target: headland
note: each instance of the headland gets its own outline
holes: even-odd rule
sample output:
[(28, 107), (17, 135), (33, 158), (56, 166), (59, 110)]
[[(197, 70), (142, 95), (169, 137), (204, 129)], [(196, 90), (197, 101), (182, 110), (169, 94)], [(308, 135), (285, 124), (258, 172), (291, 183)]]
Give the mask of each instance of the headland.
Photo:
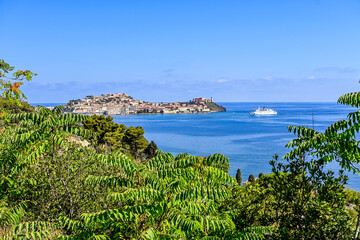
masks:
[(99, 96), (87, 96), (83, 99), (71, 100), (67, 103), (68, 112), (80, 114), (93, 115), (93, 114), (118, 115), (143, 114), (173, 114), (196, 113), (202, 113), (223, 112), (227, 110), (223, 107), (213, 102), (212, 97), (210, 100), (202, 97), (195, 98), (187, 102), (154, 103), (141, 100), (137, 100), (125, 93), (115, 93), (113, 94), (103, 94)]

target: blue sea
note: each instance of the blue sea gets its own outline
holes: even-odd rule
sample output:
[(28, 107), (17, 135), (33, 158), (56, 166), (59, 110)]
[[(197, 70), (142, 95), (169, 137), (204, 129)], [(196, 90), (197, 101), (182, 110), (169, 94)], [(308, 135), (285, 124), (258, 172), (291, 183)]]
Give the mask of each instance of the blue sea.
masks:
[[(291, 125), (300, 125), (314, 128), (318, 131), (323, 131), (330, 125), (338, 120), (346, 118), (347, 114), (357, 109), (333, 103), (234, 103), (224, 102), (219, 104), (227, 108), (227, 112), (193, 114), (121, 115), (113, 116), (115, 122), (124, 124), (128, 126), (142, 126), (145, 131), (145, 136), (149, 141), (153, 140), (161, 150), (174, 154), (183, 153), (200, 156), (207, 156), (218, 152), (229, 158), (230, 164), (230, 175), (235, 176), (237, 169), (240, 168), (245, 181), (251, 173), (256, 176), (261, 172), (265, 174), (272, 172), (269, 162), (275, 153), (281, 157), (289, 151), (285, 147), (286, 143), (293, 139), (295, 135), (288, 132), (287, 127)], [(255, 116), (249, 115), (250, 111), (260, 106), (264, 106), (278, 111), (278, 115), (272, 116)], [(360, 176), (352, 173), (348, 173), (349, 179), (348, 184), (350, 188), (360, 191)], [(336, 172), (339, 168), (337, 162), (329, 163), (327, 168)], [(59, 104), (39, 104), (45, 106), (55, 106)]]
[[(194, 114), (154, 115), (123, 115), (113, 116), (115, 122), (124, 124), (128, 126), (142, 126), (145, 131), (145, 136), (149, 141), (153, 140), (161, 150), (175, 154), (187, 152), (192, 155), (207, 156), (218, 152), (229, 158), (230, 164), (230, 175), (235, 176), (237, 169), (241, 169), (243, 179), (247, 179), (250, 174), (257, 176), (260, 172), (265, 174), (272, 172), (269, 162), (275, 153), (281, 157), (289, 151), (285, 147), (286, 143), (293, 139), (295, 135), (288, 132), (288, 125), (300, 125), (314, 128), (318, 131), (323, 131), (334, 122), (345, 118), (349, 112), (355, 111), (354, 108), (331, 103), (234, 103), (218, 103), (226, 108), (227, 112)], [(278, 111), (278, 115), (272, 116), (253, 116), (248, 113), (259, 106), (264, 106)], [(349, 178), (348, 186), (353, 189), (360, 191), (360, 176), (348, 172)], [(337, 162), (328, 164), (328, 169), (335, 171), (339, 168)]]

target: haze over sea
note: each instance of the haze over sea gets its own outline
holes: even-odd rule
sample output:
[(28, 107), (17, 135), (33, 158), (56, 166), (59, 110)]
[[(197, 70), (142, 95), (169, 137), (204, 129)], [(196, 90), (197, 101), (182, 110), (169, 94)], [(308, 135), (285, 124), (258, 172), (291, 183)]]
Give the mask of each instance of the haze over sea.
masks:
[[(192, 155), (207, 156), (217, 152), (229, 157), (230, 165), (230, 175), (235, 176), (237, 168), (241, 169), (244, 182), (251, 173), (257, 176), (261, 172), (265, 174), (271, 172), (269, 161), (275, 153), (281, 157), (289, 151), (283, 146), (296, 136), (288, 132), (287, 127), (291, 125), (300, 125), (313, 128), (312, 113), (314, 113), (314, 126), (315, 130), (322, 132), (330, 125), (336, 121), (346, 118), (347, 114), (356, 109), (334, 103), (247, 103), (242, 102), (234, 103), (224, 102), (219, 104), (227, 108), (227, 112), (195, 114), (117, 115), (113, 117), (115, 122), (124, 124), (128, 126), (142, 126), (145, 131), (145, 136), (149, 141), (153, 140), (161, 150), (175, 154), (187, 152)], [(278, 115), (272, 116), (255, 116), (249, 115), (250, 111), (259, 106), (265, 106), (278, 111)], [(353, 189), (360, 191), (360, 175), (348, 173), (349, 178), (348, 185)], [(339, 168), (337, 162), (328, 164), (328, 169), (336, 172)]]

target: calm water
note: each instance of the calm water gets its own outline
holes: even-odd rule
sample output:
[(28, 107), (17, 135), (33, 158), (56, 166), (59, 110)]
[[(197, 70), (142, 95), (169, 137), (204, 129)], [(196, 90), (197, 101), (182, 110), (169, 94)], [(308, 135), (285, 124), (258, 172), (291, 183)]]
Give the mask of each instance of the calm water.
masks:
[[(230, 158), (230, 173), (233, 177), (239, 167), (242, 171), (243, 179), (247, 179), (250, 174), (269, 173), (271, 169), (269, 161), (275, 152), (282, 157), (288, 150), (283, 146), (295, 136), (287, 131), (287, 125), (300, 125), (312, 127), (312, 112), (314, 112), (314, 126), (316, 130), (321, 131), (334, 122), (346, 117), (348, 113), (356, 109), (332, 103), (266, 103), (266, 107), (279, 111), (277, 116), (250, 116), (248, 112), (264, 104), (254, 103), (219, 103), (227, 108), (227, 112), (220, 113), (200, 114), (148, 115), (131, 115), (113, 116), (115, 122), (124, 124), (128, 126), (142, 126), (145, 131), (146, 139), (155, 141), (161, 150), (175, 154), (186, 152), (193, 155), (206, 156), (215, 153), (221, 153)], [(349, 186), (353, 189), (360, 191), (360, 176), (349, 173)], [(329, 169), (334, 170), (338, 169), (337, 163), (330, 163)]]

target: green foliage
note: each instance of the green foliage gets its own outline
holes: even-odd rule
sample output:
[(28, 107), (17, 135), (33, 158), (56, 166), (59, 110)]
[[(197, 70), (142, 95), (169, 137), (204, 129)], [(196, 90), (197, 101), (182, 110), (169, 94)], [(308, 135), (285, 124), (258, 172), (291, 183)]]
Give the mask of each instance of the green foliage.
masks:
[(85, 183), (88, 175), (102, 172), (95, 167), (98, 163), (91, 148), (85, 148), (78, 144), (73, 142), (65, 144), (62, 148), (55, 152), (55, 156), (51, 159), (45, 156), (38, 160), (37, 164), (31, 166), (24, 170), (19, 178), (23, 183), (20, 187), (22, 194), (19, 198), (20, 200), (27, 201), (28, 205), (27, 209), (28, 213), (26, 219), (34, 219), (46, 221), (55, 221), (61, 215), (76, 219), (80, 218), (81, 213), (88, 211), (96, 211), (107, 205), (103, 192), (105, 189), (99, 186), (91, 186)]
[(274, 230), (270, 227), (262, 227), (263, 226), (271, 226), (275, 223), (272, 221), (272, 217), (275, 213), (275, 211), (269, 207), (269, 203), (273, 198), (269, 193), (267, 189), (259, 186), (258, 184), (254, 185), (248, 184), (242, 187), (238, 185), (231, 188), (231, 194), (221, 204), (220, 211), (228, 211), (232, 212), (232, 219), (236, 227), (237, 231), (241, 231), (240, 232), (249, 227), (260, 227), (269, 230)]
[(254, 175), (252, 174), (250, 174), (248, 180), (248, 182), (252, 184), (253, 185), (255, 185), (256, 181)]
[[(322, 133), (306, 127), (298, 126), (289, 126), (289, 131), (294, 133), (298, 136), (287, 144), (290, 149), (289, 153), (284, 156), (285, 163), (278, 160), (276, 154), (271, 162), (274, 170), (271, 174), (260, 176), (255, 185), (248, 185), (244, 187), (234, 187), (230, 198), (225, 200), (222, 206), (225, 211), (234, 210), (233, 220), (238, 230), (250, 226), (275, 226), (272, 238), (277, 239), (345, 239), (358, 238), (360, 228), (359, 201), (358, 193), (345, 189), (347, 178), (342, 170), (349, 170), (359, 174), (359, 143), (356, 138), (360, 128), (360, 112), (358, 111), (349, 114), (347, 119), (336, 122), (330, 126)], [(338, 103), (360, 107), (360, 93), (350, 93), (340, 97)], [(333, 172), (324, 170), (326, 164), (336, 160), (342, 169), (336, 178)]]
[(350, 239), (356, 222), (357, 214), (351, 220), (344, 190), (344, 185), (346, 178), (342, 176), (335, 178), (331, 172), (323, 171), (321, 167), (309, 174), (303, 172), (305, 164), (300, 164), (296, 161), (285, 164), (280, 163), (276, 159), (272, 162), (274, 168), (272, 173), (263, 176), (256, 181), (256, 185), (249, 184), (243, 187), (237, 186), (233, 187), (231, 196), (222, 203), (221, 211), (233, 211), (233, 221), (238, 229), (243, 229), (247, 227), (260, 226), (273, 226), (272, 230), (272, 234), (268, 237), (272, 239)]
[(22, 71), (24, 70), (18, 70), (14, 72), (10, 76), (10, 72), (14, 71), (15, 68), (11, 66), (3, 60), (0, 60), (0, 89), (3, 91), (2, 94), (4, 97), (11, 101), (15, 101), (16, 103), (20, 105), (20, 100), (22, 99), (26, 99), (26, 97), (21, 91), (19, 88), (23, 83), (24, 80), (31, 81), (33, 76), (34, 76), (38, 75), (28, 70)]
[(25, 239), (48, 239), (55, 238), (58, 234), (57, 229), (58, 225), (48, 222), (35, 221), (29, 222), (24, 222), (23, 218), (26, 212), (25, 209), (27, 207), (26, 204), (20, 204), (10, 208), (0, 205), (0, 240)]
[[(340, 120), (331, 125), (322, 133), (306, 127), (300, 126), (289, 126), (289, 131), (297, 134), (297, 138), (289, 142), (287, 146), (293, 148), (284, 158), (289, 159), (295, 159), (305, 153), (316, 159), (320, 164), (335, 161), (339, 162), (340, 166), (345, 170), (353, 171), (355, 173), (360, 173), (359, 167), (356, 165), (360, 163), (360, 150), (359, 143), (356, 139), (356, 134), (359, 133), (360, 125), (360, 111), (356, 111), (348, 114), (348, 120)], [(358, 107), (360, 95), (360, 92), (341, 95), (337, 103)]]
[(207, 102), (205, 103), (208, 108), (212, 111), (216, 111), (221, 112), (226, 111), (226, 109), (224, 107), (217, 104), (213, 102)]
[[(276, 155), (270, 163), (273, 169), (271, 174), (260, 174), (257, 180), (251, 174), (248, 181), (252, 183), (242, 187), (241, 169), (237, 171), (236, 178), (229, 176), (229, 159), (219, 153), (206, 157), (192, 156), (186, 153), (175, 156), (159, 151), (154, 141), (149, 144), (144, 137), (144, 130), (140, 127), (127, 127), (113, 122), (111, 117), (98, 116), (86, 117), (81, 115), (63, 114), (63, 106), (51, 110), (41, 107), (34, 111), (24, 104), (17, 105), (24, 96), (18, 89), (24, 79), (29, 80), (35, 75), (29, 71), (16, 71), (11, 78), (7, 75), (15, 68), (0, 60), (0, 77), (4, 96), (11, 101), (0, 97), (0, 108), (7, 109), (2, 120), (14, 123), (0, 133), (0, 239), (123, 239), (345, 239), (358, 238), (360, 226), (360, 193), (344, 188), (347, 178), (342, 170), (337, 174), (325, 170), (326, 163), (337, 160), (343, 169), (359, 172), (359, 144), (356, 138), (360, 128), (360, 112), (349, 113), (348, 119), (336, 122), (323, 133), (304, 127), (290, 126), (289, 130), (298, 136), (287, 145), (291, 151), (280, 161)], [(338, 102), (356, 107), (360, 106), (360, 93), (344, 94)], [(84, 139), (91, 141), (92, 145)]]
[[(67, 151), (66, 147), (69, 143), (69, 138), (73, 135), (87, 136), (90, 132), (80, 128), (79, 123), (87, 118), (83, 116), (70, 114), (62, 114), (63, 107), (59, 106), (51, 110), (39, 106), (37, 112), (14, 114), (9, 114), (7, 118), (16, 123), (15, 127), (5, 129), (0, 135), (0, 201), (2, 208), (9, 212), (19, 203), (29, 199), (29, 197), (35, 194), (35, 198), (46, 193), (44, 186), (37, 185), (41, 172), (33, 172), (31, 177), (24, 177), (31, 171), (43, 164), (41, 170), (45, 171), (47, 178), (48, 186), (52, 185), (52, 176), (54, 173), (53, 164), (56, 160), (58, 154), (62, 151)], [(34, 225), (30, 228), (22, 228), (25, 223), (21, 221), (16, 234), (23, 234), (23, 239), (31, 239), (26, 234), (33, 234), (33, 240), (38, 234), (38, 238), (44, 237), (43, 231), (45, 226), (42, 222), (32, 221)], [(38, 186), (42, 190), (41, 194), (31, 191)], [(29, 202), (30, 210), (33, 205), (34, 202)], [(9, 232), (9, 226), (5, 227), (5, 232)], [(44, 196), (50, 200), (52, 196)], [(34, 216), (40, 218), (42, 216)]]
[(349, 215), (345, 208), (346, 204), (344, 186), (348, 178), (343, 175), (343, 171), (339, 171), (339, 177), (335, 177), (333, 172), (329, 171), (324, 171), (324, 164), (320, 165), (319, 163), (312, 160), (307, 161), (303, 158), (289, 161), (285, 164), (278, 161), (277, 156), (270, 162), (273, 167), (273, 178), (269, 181), (271, 185), (270, 193), (275, 198), (271, 203), (273, 209), (276, 209), (277, 214), (275, 214), (274, 219), (279, 229), (276, 234), (278, 239), (349, 239), (351, 236), (351, 230), (349, 224)]
[(106, 117), (102, 115), (100, 116), (95, 115), (85, 121), (84, 122), (84, 127), (94, 132), (95, 133), (91, 139), (95, 141), (95, 146), (99, 147), (102, 146), (108, 146), (111, 150), (115, 151), (116, 150), (131, 155), (135, 158), (145, 158), (149, 155), (149, 158), (153, 157), (157, 148), (156, 144), (152, 143), (150, 147), (148, 142), (144, 136), (144, 131), (142, 127), (132, 127), (126, 128), (126, 126), (122, 124), (113, 123), (113, 119), (110, 115)]
[(7, 114), (22, 113), (30, 112), (34, 112), (35, 110), (33, 107), (26, 102), (21, 101), (19, 105), (19, 102), (12, 101), (6, 98), (2, 97), (0, 97), (0, 127), (1, 131), (2, 129), (7, 127), (11, 127), (12, 125), (11, 121), (7, 118)]
[(345, 189), (346, 198), (347, 204), (347, 208), (350, 214), (352, 226), (355, 230), (354, 239), (357, 239), (359, 235), (360, 227), (360, 193), (356, 191), (349, 189)]
[[(360, 111), (356, 111), (349, 113), (347, 119), (338, 121), (328, 127), (323, 133), (301, 126), (289, 126), (289, 131), (297, 135), (297, 138), (287, 144), (291, 151), (283, 158), (290, 163), (289, 166), (293, 167), (295, 162), (299, 164), (295, 169), (302, 169), (298, 174), (310, 184), (305, 193), (310, 191), (319, 193), (319, 195), (329, 201), (335, 201), (336, 205), (330, 204), (328, 214), (333, 214), (332, 219), (336, 219), (342, 222), (346, 222), (346, 217), (342, 208), (344, 204), (337, 196), (344, 197), (344, 190), (343, 186), (346, 181), (346, 177), (340, 171), (340, 178), (335, 178), (331, 172), (325, 173), (321, 170), (326, 164), (333, 161), (337, 161), (342, 169), (354, 172), (360, 174), (359, 163), (360, 163), (359, 144), (357, 137), (360, 127)], [(343, 94), (338, 100), (338, 103), (355, 107), (359, 107), (360, 92)], [(358, 214), (357, 226), (354, 235), (356, 238), (359, 231), (360, 214)], [(283, 172), (290, 170), (280, 164), (278, 168), (283, 168)], [(336, 227), (332, 226), (324, 225), (326, 229), (336, 229)], [(348, 236), (344, 226), (343, 232), (343, 236)], [(347, 224), (339, 224), (338, 228), (342, 227)], [(302, 186), (308, 186), (304, 182)], [(313, 190), (310, 186), (314, 186)], [(334, 211), (338, 211), (337, 215)]]
[(11, 208), (7, 207), (6, 205), (2, 204), (0, 210), (0, 230), (1, 234), (0, 236), (3, 237), (9, 234), (8, 232), (11, 226), (13, 226), (19, 223), (20, 223), (21, 220), (25, 212), (25, 209), (26, 205), (24, 204), (20, 204)]
[(239, 185), (240, 187), (242, 183), (242, 181), (241, 170), (239, 169), (238, 168), (236, 175), (236, 180)]
[(7, 63), (3, 61), (5, 60), (0, 60), (0, 90), (2, 90), (2, 95), (5, 97), (0, 97), (0, 133), (6, 127), (11, 126), (11, 122), (6, 118), (6, 114), (11, 113), (34, 112), (34, 108), (27, 103), (20, 100), (27, 98), (25, 96), (19, 89), (25, 79), (31, 81), (32, 77), (36, 75), (28, 70), (24, 71), (19, 70), (13, 73), (11, 77), (10, 73), (15, 69)]
[[(97, 133), (92, 136), (93, 137), (92, 139), (96, 141), (96, 145), (104, 144), (107, 143), (109, 144), (117, 142), (121, 142), (124, 135), (126, 129), (125, 125), (122, 124), (120, 125), (113, 122), (113, 118), (110, 116), (105, 117), (104, 115), (93, 115), (85, 121), (83, 123), (85, 128)], [(119, 149), (121, 149), (121, 146), (118, 146)]]
[(157, 156), (157, 152), (158, 148), (155, 142), (153, 141), (150, 142), (150, 143), (143, 152), (144, 153), (146, 158), (149, 159), (154, 157)]
[(11, 101), (3, 97), (0, 97), (0, 111), (3, 113), (8, 113), (12, 114), (17, 113), (34, 112), (35, 110), (31, 105), (26, 102), (21, 102), (21, 104), (20, 105), (13, 101)]
[(18, 127), (5, 130), (1, 135), (1, 141), (6, 141), (13, 149), (5, 149), (11, 151), (15, 148), (18, 155), (17, 157), (21, 159), (26, 163), (35, 162), (45, 154), (54, 155), (56, 148), (61, 148), (71, 135), (77, 135), (85, 137), (92, 135), (90, 131), (80, 128), (79, 122), (83, 121), (88, 117), (74, 114), (62, 114), (63, 106), (56, 107), (52, 110), (39, 106), (37, 107), (39, 112), (33, 113), (10, 114), (8, 118), (18, 124)]
[(125, 132), (125, 134), (123, 140), (126, 150), (128, 150), (130, 154), (136, 158), (140, 157), (140, 153), (144, 151), (149, 144), (145, 137), (142, 135), (144, 135), (144, 131), (142, 127), (136, 126), (138, 127), (134, 127), (130, 126)]
[[(109, 192), (108, 199), (120, 207), (82, 215), (82, 221), (78, 223), (68, 220), (63, 221), (65, 227), (72, 230), (72, 238), (78, 238), (82, 234), (98, 234), (106, 232), (105, 238), (113, 238), (118, 235), (128, 239), (134, 238), (155, 239), (173, 239), (204, 238), (226, 236), (230, 239), (237, 237), (241, 239), (250, 239), (254, 236), (263, 236), (257, 229), (248, 229), (241, 232), (236, 231), (229, 212), (219, 212), (219, 202), (227, 198), (229, 194), (229, 187), (234, 185), (235, 180), (227, 174), (224, 170), (228, 169), (228, 159), (218, 153), (205, 158), (198, 157), (182, 154), (174, 157), (170, 154), (160, 154), (143, 165), (135, 163), (120, 153), (114, 156), (110, 155), (102, 155), (100, 158), (104, 166), (121, 167), (122, 171), (118, 176), (113, 175), (89, 176), (88, 180), (89, 184), (109, 187), (113, 189)], [(80, 231), (75, 227), (80, 225), (82, 226)]]

